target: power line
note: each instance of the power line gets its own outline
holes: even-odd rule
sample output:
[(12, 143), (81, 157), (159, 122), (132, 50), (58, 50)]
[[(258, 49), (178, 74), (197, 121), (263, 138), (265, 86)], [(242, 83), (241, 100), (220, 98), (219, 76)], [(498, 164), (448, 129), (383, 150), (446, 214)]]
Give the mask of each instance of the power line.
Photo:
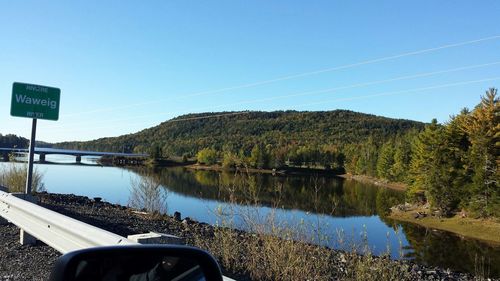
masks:
[[(175, 122), (188, 121), (192, 120), (205, 119), (216, 118), (229, 116), (242, 115), (249, 114), (252, 112), (250, 111), (244, 111), (240, 112), (236, 112), (228, 113), (217, 114), (202, 116), (192, 117), (177, 119), (172, 119), (165, 121), (170, 123)], [(54, 130), (60, 129), (58, 130), (63, 130), (67, 132), (72, 132), (79, 131), (86, 128), (82, 127), (76, 127), (75, 126), (73, 130), (67, 130), (63, 128), (59, 127)], [(98, 127), (92, 126), (92, 129), (102, 129), (109, 128), (108, 124), (107, 126), (102, 126)], [(123, 120), (116, 120), (116, 122), (125, 121)], [(135, 124), (142, 124), (142, 122), (138, 122)], [(126, 120), (130, 120), (132, 119), (128, 119)], [(202, 113), (205, 114), (207, 113)]]
[(343, 101), (347, 101), (363, 99), (377, 97), (394, 95), (419, 92), (436, 89), (458, 86), (491, 81), (500, 80), (500, 76), (498, 77), (494, 77), (476, 80), (452, 83), (445, 84), (419, 88), (407, 90), (398, 91), (384, 92), (376, 94), (359, 96), (354, 97), (337, 99), (331, 100), (326, 100), (318, 102), (311, 103), (305, 104), (295, 105), (295, 107), (300, 107), (327, 103)]
[[(212, 111), (216, 108), (224, 108), (224, 107), (240, 105), (264, 102), (294, 97), (330, 93), (342, 90), (357, 88), (392, 82), (412, 79), (433, 76), (435, 75), (449, 73), (479, 68), (495, 65), (499, 65), (500, 61), (496, 61), (494, 62), (464, 66), (448, 69), (402, 76), (379, 80), (359, 83), (331, 88), (314, 91), (299, 92), (299, 93), (284, 95), (266, 98), (249, 100), (233, 103), (214, 106), (193, 109), (189, 112), (185, 111), (178, 111), (169, 115), (193, 113), (193, 111)], [(112, 120), (108, 120), (109, 123), (126, 121), (141, 118), (164, 115), (162, 114), (149, 114), (125, 118), (120, 118)], [(78, 124), (83, 124), (87, 122), (79, 122)], [(55, 125), (52, 127), (60, 127)]]
[(249, 100), (236, 103), (221, 105), (214, 107), (222, 107), (254, 103), (259, 102), (263, 102), (287, 98), (294, 97), (335, 92), (341, 90), (356, 88), (380, 84), (397, 81), (406, 80), (424, 77), (432, 76), (434, 75), (448, 73), (471, 69), (478, 68), (500, 64), (500, 61), (496, 61), (496, 62), (467, 66), (425, 73), (421, 73), (380, 80), (337, 87), (322, 90), (302, 92), (294, 94), (284, 95), (260, 99)]
[[(304, 104), (298, 104), (290, 108), (302, 107), (321, 104), (354, 100), (358, 100), (377, 97), (404, 94), (414, 93), (436, 89), (458, 86), (491, 81), (500, 80), (500, 76), (497, 77), (493, 77), (481, 79), (450, 83), (443, 84), (425, 87), (416, 88), (412, 89), (396, 91), (384, 92), (375, 94), (359, 96), (347, 98), (343, 98), (330, 100), (326, 100), (312, 103)], [(175, 122), (191, 120), (200, 119), (212, 118), (233, 115), (244, 114), (248, 114), (252, 111), (245, 111), (243, 112), (230, 113), (224, 114), (220, 114), (205, 116), (201, 116), (189, 118), (175, 119), (168, 120), (165, 122)], [(105, 129), (110, 127), (109, 124), (108, 126), (92, 127), (94, 129)], [(115, 121), (120, 122), (128, 120), (132, 120), (135, 118), (124, 119)], [(81, 127), (76, 130), (69, 130), (72, 131), (78, 131), (82, 129)], [(64, 130), (63, 128), (55, 128), (58, 129)]]
[(103, 108), (89, 111), (63, 115), (66, 117), (94, 113), (111, 111), (153, 104), (170, 100), (176, 100), (212, 94), (225, 92), (259, 86), (273, 83), (283, 81), (324, 73), (340, 70), (386, 61), (392, 60), (404, 57), (413, 56), (437, 51), (452, 48), (478, 43), (493, 40), (500, 39), (500, 35), (495, 35), (478, 39), (460, 42), (414, 51), (383, 57), (363, 61), (339, 66), (318, 70), (285, 76), (272, 79), (245, 84), (213, 90), (199, 92), (187, 95), (179, 98), (161, 99), (152, 101), (137, 103), (114, 107)]

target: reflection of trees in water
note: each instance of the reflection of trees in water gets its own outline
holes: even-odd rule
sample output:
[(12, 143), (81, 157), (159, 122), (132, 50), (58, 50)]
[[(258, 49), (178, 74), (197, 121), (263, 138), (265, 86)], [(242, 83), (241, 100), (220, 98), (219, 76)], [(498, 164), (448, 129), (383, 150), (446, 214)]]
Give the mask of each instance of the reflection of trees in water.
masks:
[[(382, 188), (379, 188), (376, 195), (376, 205), (377, 213), (380, 217), (384, 218), (390, 214), (390, 208), (399, 204), (403, 202), (404, 197), (402, 193), (398, 193), (392, 192), (390, 190)], [(388, 224), (389, 227), (392, 224)]]
[[(241, 204), (270, 206), (288, 209), (299, 209), (305, 211), (317, 213), (330, 214), (337, 216), (365, 216), (374, 215), (390, 207), (394, 202), (401, 203), (404, 197), (402, 192), (384, 189), (373, 185), (351, 181), (347, 181), (340, 178), (319, 176), (273, 176), (269, 174), (250, 174), (238, 172), (219, 172), (199, 170), (191, 170), (180, 168), (162, 168), (153, 172), (146, 170), (133, 170), (144, 176), (153, 177), (158, 180), (160, 184), (175, 192), (189, 196), (207, 199), (222, 200), (228, 202), (237, 202)], [(382, 190), (384, 195), (377, 197)]]
[[(491, 276), (500, 276), (500, 269), (494, 266), (500, 263), (500, 249), (485, 244), (474, 240), (466, 240), (454, 235), (439, 231), (432, 231), (410, 224), (395, 222), (387, 218), (389, 208), (404, 201), (404, 193), (367, 184), (335, 178), (307, 176), (273, 176), (266, 174), (249, 174), (229, 172), (196, 171), (179, 168), (166, 168), (153, 171), (145, 169), (141, 170), (133, 169), (143, 178), (147, 178), (152, 181), (152, 186), (159, 184), (177, 193), (198, 198), (220, 200), (245, 204), (256, 204), (328, 214), (334, 209), (334, 216), (378, 215), (384, 223), (391, 227), (401, 227), (412, 248), (405, 252), (406, 258), (412, 258), (421, 263), (446, 267), (465, 272), (475, 272), (476, 259), (480, 260), (484, 257)], [(159, 190), (154, 188), (142, 188), (138, 190)], [(148, 198), (161, 198), (154, 194)], [(147, 194), (142, 191), (137, 194)]]
[(152, 176), (138, 176), (140, 177), (131, 180), (131, 190), (129, 200), (129, 206), (138, 209), (143, 209), (149, 212), (167, 213), (167, 204), (168, 192), (166, 188), (164, 188), (156, 178)]
[[(451, 269), (456, 271), (469, 272), (479, 274), (485, 274), (494, 277), (500, 277), (500, 269), (498, 266), (500, 263), (500, 247), (496, 246), (492, 246), (477, 240), (466, 239), (450, 233), (442, 231), (433, 230), (407, 223), (401, 223), (403, 230), (410, 245), (413, 251), (407, 252), (405, 257), (413, 259), (418, 263), (438, 266)], [(484, 261), (485, 272), (477, 272), (476, 267), (480, 267), (483, 259)]]

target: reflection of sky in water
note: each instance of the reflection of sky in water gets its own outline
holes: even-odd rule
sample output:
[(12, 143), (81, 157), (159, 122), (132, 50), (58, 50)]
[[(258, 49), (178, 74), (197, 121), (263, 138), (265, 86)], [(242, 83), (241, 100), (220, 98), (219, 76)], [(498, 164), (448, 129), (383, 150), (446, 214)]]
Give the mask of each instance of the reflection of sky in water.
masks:
[[(108, 202), (128, 205), (132, 179), (136, 179), (138, 175), (130, 171), (115, 167), (59, 165), (35, 165), (36, 169), (44, 174), (44, 182), (48, 191), (54, 193), (70, 193), (91, 197), (101, 197)], [(292, 228), (306, 227), (314, 230), (320, 225), (320, 233), (325, 234), (331, 237), (330, 245), (335, 245), (337, 240), (336, 235), (337, 231), (344, 230), (348, 241), (354, 238), (357, 243), (361, 242), (364, 229), (366, 229), (368, 244), (375, 253), (385, 252), (389, 242), (392, 257), (399, 257), (399, 245), (400, 239), (404, 246), (409, 245), (403, 233), (397, 234), (393, 229), (389, 227), (376, 216), (335, 217), (324, 215), (317, 215), (299, 210), (293, 210), (277, 209), (274, 214), (277, 226), (285, 223)], [(183, 217), (190, 217), (196, 220), (212, 224), (221, 223), (221, 217), (217, 215), (217, 208), (222, 208), (226, 214), (232, 206), (221, 201), (201, 199), (169, 191), (167, 201), (167, 212), (171, 214), (176, 211), (180, 211)], [(272, 213), (273, 209), (266, 207), (244, 206), (236, 205), (233, 210), (238, 214), (251, 214), (264, 222), (266, 217)], [(56, 161), (60, 163), (74, 163), (75, 159), (71, 156), (47, 155), (46, 161)], [(235, 224), (244, 229), (241, 217), (236, 217)], [(82, 157), (82, 163), (94, 163), (93, 159), (88, 157)], [(0, 165), (10, 165), (13, 163), (0, 163)]]

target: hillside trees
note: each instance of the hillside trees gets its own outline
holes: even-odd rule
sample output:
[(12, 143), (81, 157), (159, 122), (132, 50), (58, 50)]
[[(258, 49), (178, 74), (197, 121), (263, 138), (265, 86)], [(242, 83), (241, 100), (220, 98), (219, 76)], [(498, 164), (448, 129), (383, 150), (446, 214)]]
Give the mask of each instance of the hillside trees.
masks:
[(196, 156), (197, 158), (198, 163), (209, 165), (212, 165), (216, 163), (218, 159), (218, 154), (216, 150), (211, 148), (206, 148), (199, 151)]
[(408, 173), (410, 166), (412, 155), (412, 144), (419, 131), (411, 130), (396, 139), (395, 144), (394, 156), (394, 161), (389, 173), (391, 181), (400, 182), (408, 182), (409, 177), (409, 173)]
[(269, 168), (270, 159), (270, 155), (267, 150), (267, 149), (263, 147), (264, 146), (259, 144), (257, 145), (256, 145), (252, 148), (251, 153), (249, 159), (250, 166), (260, 169), (267, 168)]
[[(423, 123), (408, 120), (394, 119), (342, 110), (333, 111), (308, 112), (286, 111), (264, 112), (238, 112), (190, 114), (178, 117), (151, 128), (135, 133), (112, 138), (103, 138), (86, 142), (68, 142), (55, 144), (54, 147), (61, 148), (103, 151), (130, 152), (135, 151), (145, 153), (149, 152), (148, 148), (153, 143), (160, 145), (164, 154), (170, 156), (195, 155), (198, 151), (208, 147), (221, 151), (227, 151), (225, 146), (230, 145), (232, 153), (237, 153), (242, 149), (246, 155), (250, 155), (252, 148), (259, 143), (265, 147), (271, 144), (273, 153), (286, 146), (288, 151), (298, 147), (313, 147), (321, 150), (323, 146), (335, 146), (340, 148), (346, 144), (356, 144), (365, 142), (370, 137), (376, 141), (384, 141), (389, 137), (414, 129), (423, 129)], [(288, 159), (283, 159), (283, 153), (278, 153), (271, 161), (277, 161), (275, 166), (279, 166)]]
[(392, 141), (388, 141), (382, 145), (378, 156), (376, 168), (378, 177), (391, 180), (393, 179), (391, 171), (395, 163), (395, 151), (394, 144)]

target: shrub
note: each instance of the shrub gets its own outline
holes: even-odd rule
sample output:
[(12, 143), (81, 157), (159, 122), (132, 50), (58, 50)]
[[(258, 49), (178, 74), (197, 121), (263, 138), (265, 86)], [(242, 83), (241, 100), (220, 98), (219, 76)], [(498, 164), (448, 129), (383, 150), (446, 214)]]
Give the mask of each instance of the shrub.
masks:
[[(7, 187), (9, 192), (24, 192), (26, 186), (27, 168), (28, 170), (27, 164), (11, 163), (13, 164), (8, 164), (0, 168), (0, 185)], [(36, 169), (33, 169), (32, 182), (32, 193), (46, 191), (45, 187), (42, 181), (43, 179), (43, 174)]]

